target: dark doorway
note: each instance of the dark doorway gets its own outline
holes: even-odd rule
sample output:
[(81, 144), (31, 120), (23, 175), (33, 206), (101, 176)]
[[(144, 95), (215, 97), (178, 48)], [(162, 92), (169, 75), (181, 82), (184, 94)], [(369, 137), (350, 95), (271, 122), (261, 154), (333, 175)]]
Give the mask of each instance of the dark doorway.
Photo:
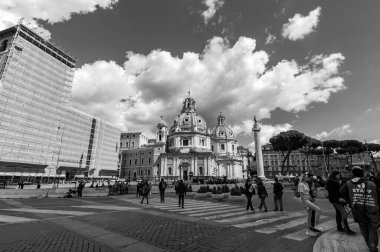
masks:
[(188, 180), (188, 174), (187, 170), (184, 170), (183, 173), (183, 180), (186, 181)]

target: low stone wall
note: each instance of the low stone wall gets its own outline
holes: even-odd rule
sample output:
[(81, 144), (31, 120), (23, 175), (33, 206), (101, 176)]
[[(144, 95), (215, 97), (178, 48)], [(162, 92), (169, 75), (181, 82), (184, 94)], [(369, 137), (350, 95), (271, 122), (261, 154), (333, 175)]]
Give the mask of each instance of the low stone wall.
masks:
[[(68, 190), (68, 188), (44, 188), (40, 189), (0, 189), (0, 199), (25, 198), (41, 198), (45, 197), (54, 198), (58, 198), (63, 197)], [(104, 196), (108, 196), (108, 188), (87, 188), (85, 187), (82, 193), (83, 197)]]

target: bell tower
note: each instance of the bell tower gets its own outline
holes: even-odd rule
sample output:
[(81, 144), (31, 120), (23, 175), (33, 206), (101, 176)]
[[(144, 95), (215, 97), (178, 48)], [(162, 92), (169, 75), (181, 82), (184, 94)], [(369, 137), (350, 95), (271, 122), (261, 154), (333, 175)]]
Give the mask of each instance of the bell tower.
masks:
[(167, 139), (168, 130), (167, 129), (167, 123), (163, 120), (163, 116), (161, 116), (161, 120), (159, 121), (157, 125), (156, 138), (156, 142), (160, 142), (165, 143)]

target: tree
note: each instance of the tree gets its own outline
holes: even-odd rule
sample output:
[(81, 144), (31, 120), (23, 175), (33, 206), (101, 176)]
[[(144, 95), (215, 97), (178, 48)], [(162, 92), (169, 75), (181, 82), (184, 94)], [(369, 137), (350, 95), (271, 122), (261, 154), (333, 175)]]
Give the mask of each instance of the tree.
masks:
[(365, 151), (367, 151), (369, 156), (370, 157), (372, 161), (376, 172), (379, 173), (376, 162), (374, 156), (377, 152), (380, 152), (380, 144), (372, 143), (365, 143)]
[(336, 150), (337, 153), (342, 154), (346, 156), (347, 164), (348, 165), (352, 165), (352, 156), (357, 153), (363, 152), (363, 145), (360, 141), (354, 140), (342, 140), (344, 141), (340, 141), (340, 145)]
[(307, 141), (307, 137), (304, 134), (294, 130), (290, 130), (288, 131), (279, 133), (278, 135), (274, 136), (269, 140), (272, 145), (273, 149), (273, 150), (277, 151), (281, 151), (280, 152), (284, 159), (283, 159), (281, 167), (281, 173), (285, 172), (284, 171), (285, 162), (287, 161), (287, 167), (289, 172), (289, 157), (292, 151), (297, 150), (301, 148), (306, 145)]
[(304, 163), (306, 159), (307, 169), (309, 172), (310, 170), (310, 156), (314, 154), (318, 149), (317, 148), (322, 145), (322, 142), (316, 139), (306, 136), (306, 143), (301, 151), (304, 155)]
[[(331, 154), (333, 154), (335, 149), (339, 148), (341, 145), (341, 141), (337, 140), (325, 140), (327, 141), (323, 141), (323, 146), (322, 144), (323, 150), (324, 159), (325, 165), (325, 176), (327, 177), (330, 171), (330, 158)], [(327, 163), (326, 160), (325, 155), (326, 157), (327, 155)]]

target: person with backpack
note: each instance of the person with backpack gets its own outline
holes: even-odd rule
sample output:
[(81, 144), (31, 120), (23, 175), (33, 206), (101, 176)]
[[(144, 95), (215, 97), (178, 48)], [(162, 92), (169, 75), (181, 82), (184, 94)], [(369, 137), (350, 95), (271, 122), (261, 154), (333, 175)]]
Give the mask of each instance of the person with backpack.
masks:
[(342, 198), (341, 201), (347, 201), (352, 209), (352, 212), (355, 222), (359, 224), (360, 231), (370, 251), (373, 252), (378, 251), (377, 247), (379, 238), (378, 237), (379, 209), (378, 196), (376, 186), (372, 181), (369, 181), (364, 178), (364, 172), (360, 166), (353, 166), (351, 171), (353, 178), (342, 185), (339, 191)]
[(246, 209), (248, 212), (250, 208), (253, 214), (254, 212), (255, 214), (255, 209), (253, 207), (252, 200), (252, 196), (255, 195), (255, 191), (254, 186), (251, 179), (249, 178), (247, 178), (245, 185), (245, 189), (247, 200), (247, 204)]
[(177, 183), (177, 188), (176, 192), (179, 198), (179, 207), (185, 208), (184, 207), (184, 197), (186, 194), (186, 186), (183, 181), (184, 180), (179, 180), (178, 185)]
[(327, 180), (326, 185), (327, 188), (329, 201), (333, 206), (335, 210), (336, 214), (337, 231), (340, 232), (344, 232), (348, 235), (355, 235), (356, 233), (350, 229), (347, 219), (348, 212), (346, 210), (345, 205), (341, 202), (340, 197), (339, 190), (341, 186), (340, 182), (340, 178), (341, 176), (339, 171), (332, 171), (330, 175)]
[(275, 182), (273, 186), (274, 202), (275, 207), (274, 211), (278, 211), (278, 202), (280, 206), (280, 211), (283, 211), (283, 204), (282, 200), (283, 190), (284, 189), (282, 184), (279, 181), (277, 177), (274, 178)]
[(262, 207), (264, 207), (266, 213), (268, 211), (267, 208), (265, 200), (266, 197), (268, 197), (268, 194), (266, 188), (261, 179), (258, 179), (258, 195), (261, 201), (260, 204), (259, 208), (261, 211)]
[(144, 199), (146, 198), (147, 204), (149, 204), (149, 200), (148, 199), (151, 189), (150, 185), (149, 185), (147, 180), (145, 181), (144, 181), (141, 187), (142, 187), (142, 197), (143, 195), (141, 202), (139, 203), (143, 204)]
[(159, 188), (160, 194), (161, 203), (164, 203), (165, 201), (165, 191), (167, 187), (167, 185), (163, 178), (161, 178), (161, 180), (159, 184)]
[[(297, 192), (299, 193), (301, 201), (305, 209), (306, 213), (306, 221), (307, 229), (306, 234), (310, 236), (316, 236), (316, 232), (321, 232), (324, 230), (318, 225), (319, 223), (320, 216), (321, 214), (321, 210), (316, 204), (312, 202), (310, 193), (310, 189), (308, 183), (311, 178), (311, 177), (306, 174), (304, 174), (300, 176)], [(315, 212), (315, 224), (314, 228), (311, 224), (311, 220), (312, 214), (313, 209)]]

